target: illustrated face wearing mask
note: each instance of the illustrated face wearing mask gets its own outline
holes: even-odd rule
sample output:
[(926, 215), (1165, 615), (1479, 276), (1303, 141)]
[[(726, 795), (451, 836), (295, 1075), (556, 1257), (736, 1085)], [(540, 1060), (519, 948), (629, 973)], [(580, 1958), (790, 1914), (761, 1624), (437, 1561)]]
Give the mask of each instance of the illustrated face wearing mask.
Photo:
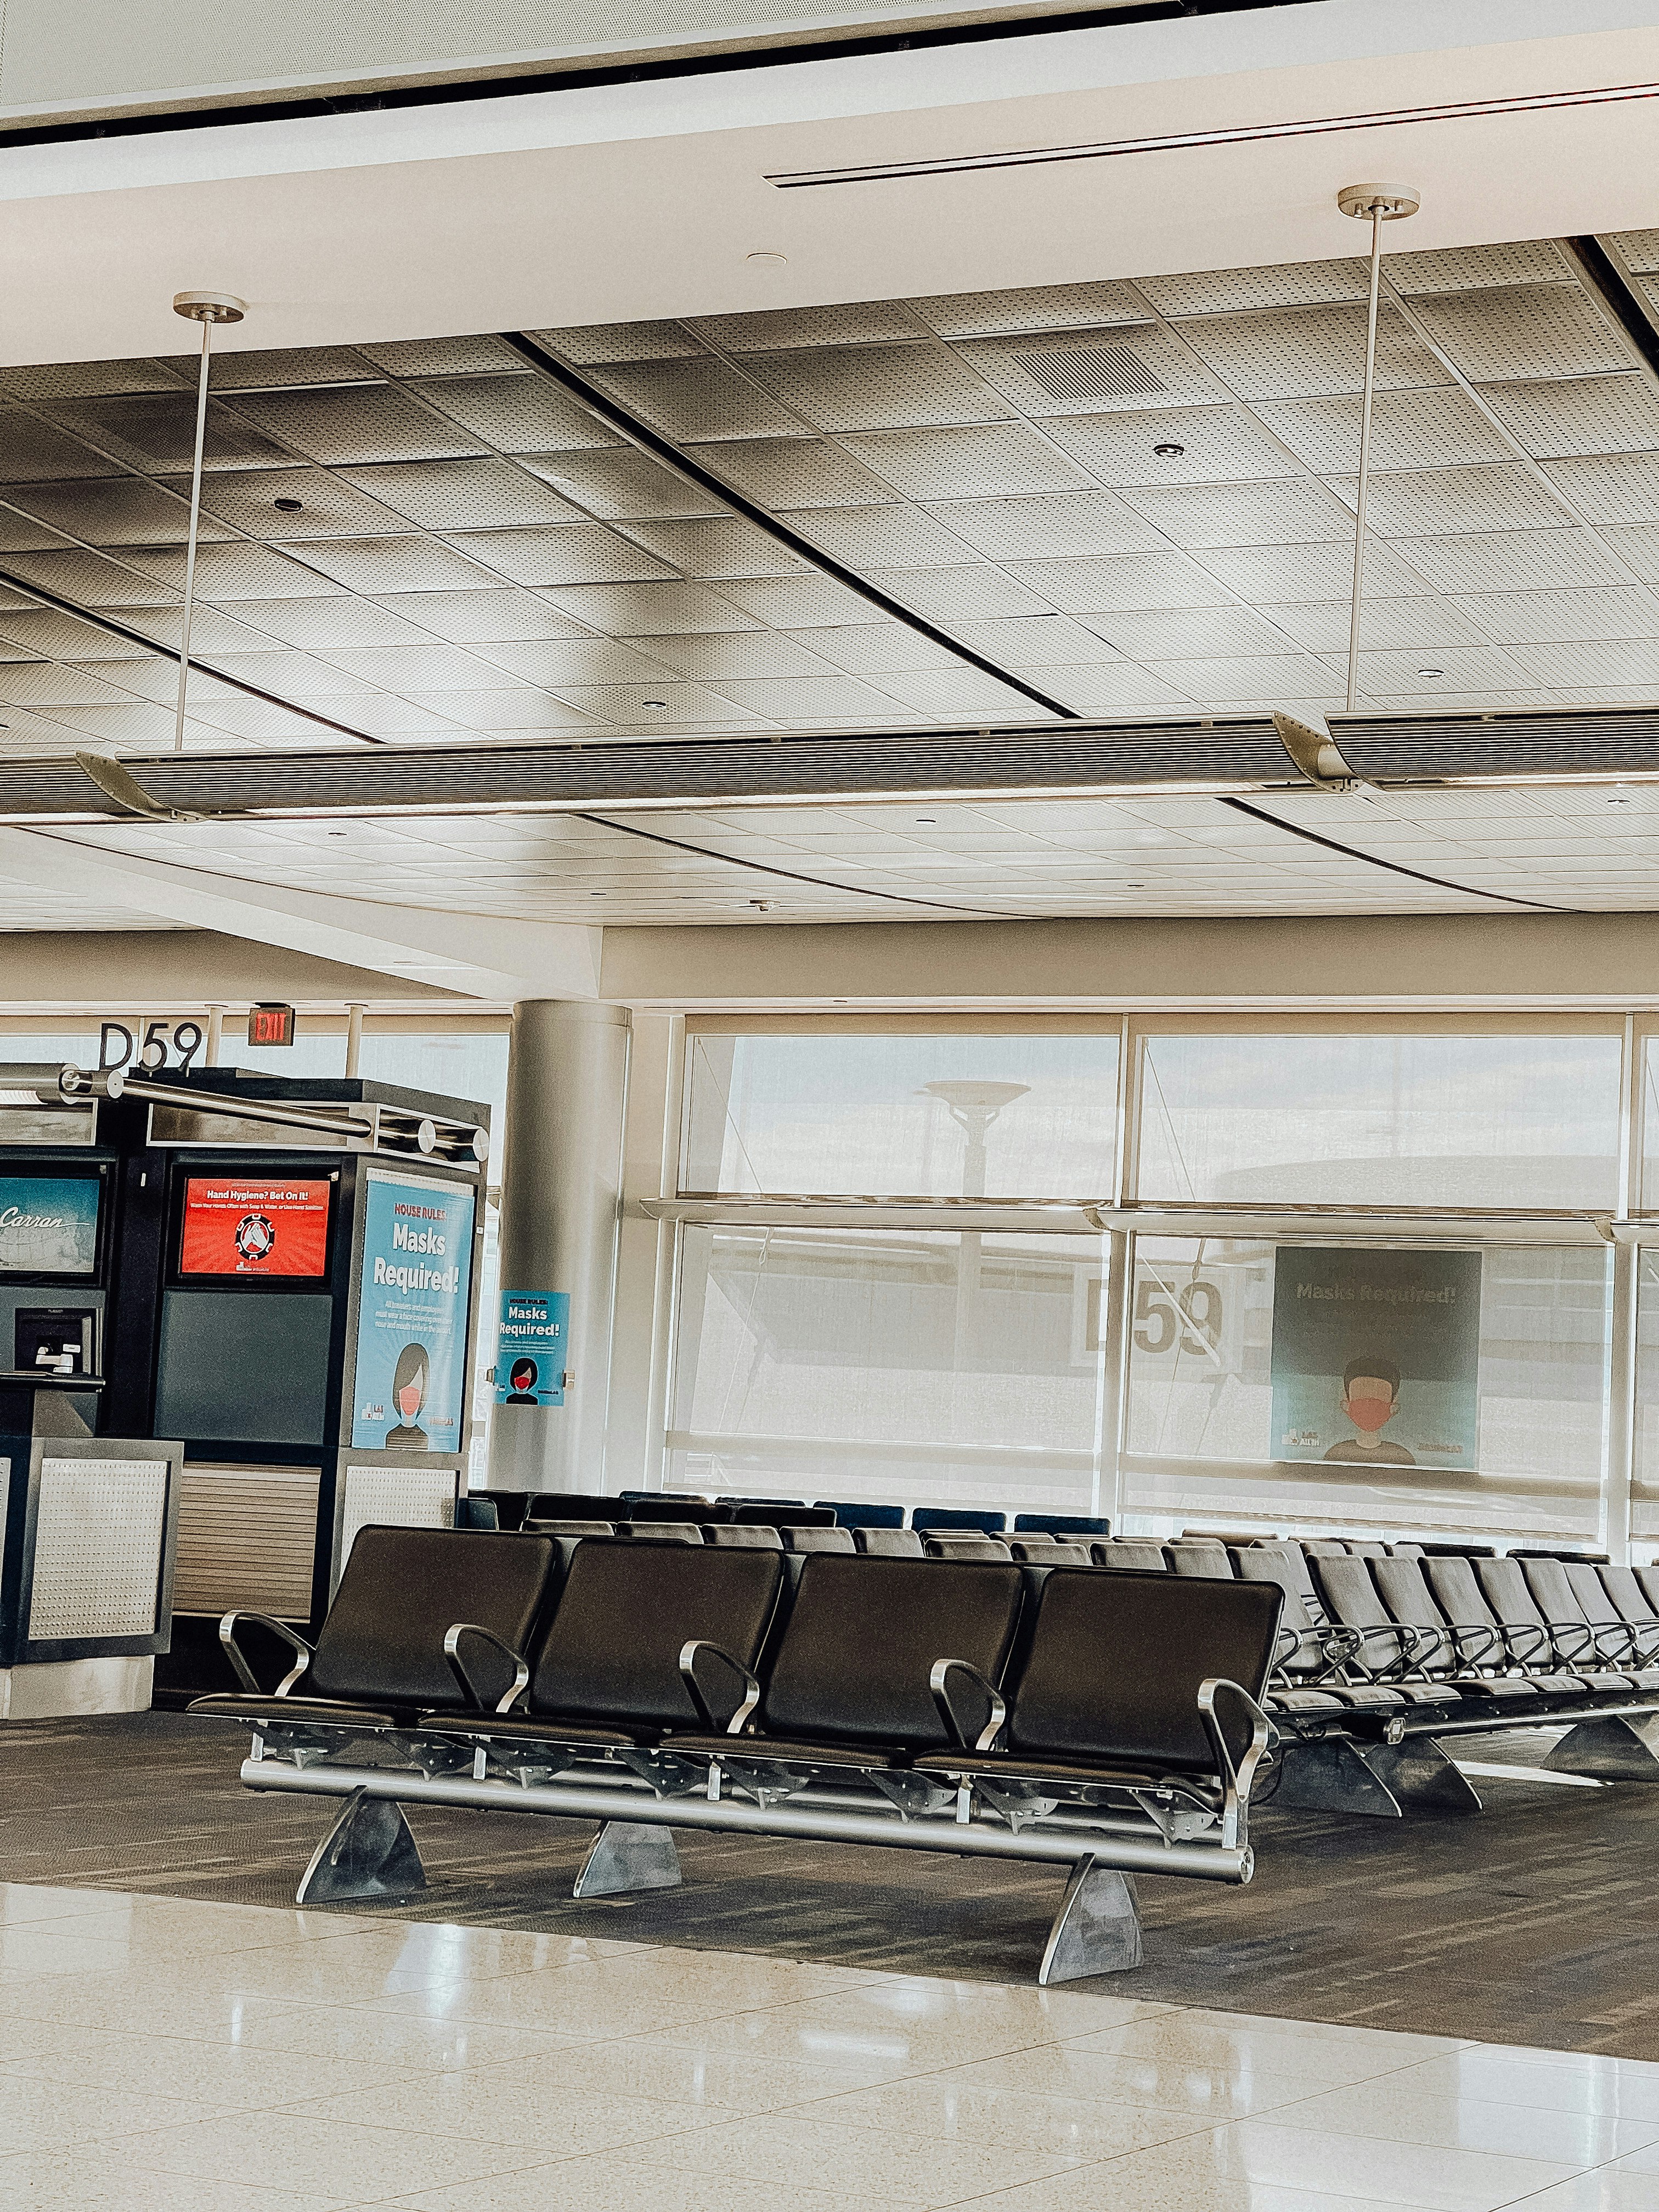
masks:
[(1343, 1412), (1364, 1439), (1376, 1437), (1397, 1411), (1398, 1384), (1388, 1377), (1360, 1373), (1352, 1376), (1346, 1382), (1343, 1401)]
[(406, 1346), (398, 1361), (392, 1394), (393, 1403), (403, 1423), (412, 1423), (422, 1410), (428, 1385), (428, 1366), (423, 1348), (416, 1344)]

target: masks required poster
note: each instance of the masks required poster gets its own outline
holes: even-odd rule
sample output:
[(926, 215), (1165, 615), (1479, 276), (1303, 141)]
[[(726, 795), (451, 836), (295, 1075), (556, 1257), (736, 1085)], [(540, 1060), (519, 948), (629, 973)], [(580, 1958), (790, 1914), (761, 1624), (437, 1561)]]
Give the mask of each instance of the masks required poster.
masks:
[(1479, 1355), (1481, 1259), (1478, 1253), (1281, 1247), (1276, 1250), (1272, 1348), (1273, 1455), (1277, 1459), (1386, 1466), (1474, 1467), (1478, 1463)]
[(475, 1194), (459, 1185), (369, 1171), (366, 1194), (356, 1354), (352, 1448), (450, 1451), (459, 1449), (466, 1387), (465, 1355)]

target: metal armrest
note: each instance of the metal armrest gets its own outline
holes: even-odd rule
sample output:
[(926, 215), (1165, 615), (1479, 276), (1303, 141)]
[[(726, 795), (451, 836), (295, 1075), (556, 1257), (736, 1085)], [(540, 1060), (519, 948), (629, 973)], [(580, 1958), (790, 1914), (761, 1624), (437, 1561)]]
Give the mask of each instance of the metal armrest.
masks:
[(234, 1608), (222, 1615), (218, 1626), (218, 1638), (242, 1687), (256, 1696), (264, 1694), (236, 1639), (235, 1629), (240, 1622), (251, 1621), (274, 1633), (298, 1655), (298, 1662), (270, 1693), (278, 1698), (286, 1697), (305, 1672), (313, 1654), (313, 1647), (285, 1623), (263, 1613)]
[[(1223, 1841), (1229, 1848), (1243, 1843), (1247, 1826), (1249, 1795), (1257, 1768), (1277, 1733), (1258, 1701), (1231, 1678), (1206, 1678), (1199, 1689), (1196, 1705), (1216, 1756), (1218, 1770), (1224, 1781)], [(1252, 1722), (1251, 1741), (1240, 1759), (1235, 1762), (1216, 1711), (1218, 1698), (1234, 1700), (1243, 1707)]]
[[(1476, 1624), (1454, 1625), (1450, 1630), (1459, 1662), (1478, 1668), (1501, 1648), (1500, 1633), (1495, 1626)], [(1480, 1638), (1479, 1642), (1473, 1652), (1466, 1648), (1469, 1638)]]
[[(1538, 1657), (1553, 1658), (1547, 1629), (1539, 1622), (1499, 1623), (1499, 1629), (1507, 1655), (1514, 1663), (1530, 1672)], [(1516, 1640), (1523, 1637), (1530, 1640), (1528, 1647), (1525, 1651), (1516, 1649)]]
[[(1576, 1669), (1587, 1659), (1595, 1661), (1601, 1658), (1593, 1628), (1587, 1621), (1581, 1620), (1577, 1622), (1546, 1620), (1546, 1626), (1552, 1644), (1557, 1655), (1570, 1669)], [(1571, 1655), (1563, 1648), (1562, 1638), (1568, 1634), (1575, 1638), (1575, 1647)]]
[(740, 1735), (759, 1704), (762, 1691), (757, 1678), (748, 1668), (720, 1646), (706, 1639), (689, 1639), (678, 1655), (678, 1671), (703, 1726), (711, 1732), (722, 1731), (696, 1678), (696, 1668), (700, 1656), (708, 1653), (740, 1676), (744, 1685), (744, 1697), (722, 1732), (732, 1735)]
[[(1007, 1719), (1007, 1706), (1000, 1692), (977, 1668), (961, 1659), (944, 1658), (935, 1662), (929, 1674), (929, 1690), (940, 1717), (957, 1747), (981, 1752), (992, 1749)], [(972, 1743), (950, 1700), (948, 1683), (952, 1672), (963, 1674), (989, 1702), (990, 1719)]]
[(481, 1638), (512, 1663), (515, 1675), (510, 1688), (497, 1702), (493, 1709), (497, 1714), (507, 1714), (529, 1683), (531, 1668), (521, 1655), (493, 1632), (477, 1624), (463, 1622), (453, 1625), (445, 1636), (444, 1652), (451, 1670), (470, 1706), (476, 1711), (488, 1711), (484, 1698), (466, 1669), (460, 1655), (460, 1640), (468, 1636)]

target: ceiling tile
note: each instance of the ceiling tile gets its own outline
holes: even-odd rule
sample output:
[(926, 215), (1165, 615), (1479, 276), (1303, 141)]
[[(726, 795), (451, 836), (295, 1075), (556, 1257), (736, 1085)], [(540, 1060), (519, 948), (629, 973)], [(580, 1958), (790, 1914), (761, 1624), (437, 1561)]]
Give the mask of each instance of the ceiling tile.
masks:
[(1027, 424), (1008, 424), (863, 434), (848, 441), (857, 457), (907, 496), (921, 501), (1005, 496), (1032, 492), (1090, 489), (1087, 472)]
[[(128, 477), (22, 484), (8, 487), (8, 502), (64, 533), (96, 545), (141, 545), (185, 541), (189, 527), (190, 507), (148, 480)], [(228, 534), (219, 522), (204, 514), (199, 535), (204, 539), (222, 539)], [(8, 526), (11, 519), (0, 515), (0, 526)]]
[(823, 441), (804, 438), (725, 441), (709, 445), (690, 444), (687, 453), (743, 494), (774, 512), (811, 507), (860, 506), (895, 498), (891, 487), (838, 447)]
[(34, 480), (60, 480), (77, 477), (100, 477), (111, 473), (111, 464), (73, 437), (16, 406), (0, 406), (0, 483), (12, 484)]
[[(1370, 466), (1378, 471), (1449, 466), (1510, 459), (1513, 449), (1462, 389), (1451, 385), (1431, 391), (1382, 392), (1375, 395)], [(1346, 394), (1267, 404), (1258, 409), (1262, 420), (1306, 465), (1322, 472), (1354, 472), (1358, 465), (1362, 403), (1360, 395)]]
[(882, 677), (890, 674), (959, 669), (960, 662), (945, 646), (905, 625), (891, 620), (872, 623), (852, 623), (806, 630), (804, 639), (829, 662), (849, 672)]
[(681, 358), (702, 353), (705, 349), (686, 324), (671, 319), (586, 326), (529, 332), (528, 336), (574, 364), (587, 365)]
[(543, 374), (441, 379), (421, 386), (421, 398), (474, 436), (512, 454), (550, 453), (621, 447), (624, 442), (600, 422), (590, 410)]
[[(1250, 604), (1349, 598), (1353, 563), (1351, 524), (1347, 542), (1206, 550), (1196, 557), (1200, 568)], [(1425, 589), (1423, 576), (1385, 543), (1368, 546), (1365, 567), (1366, 592), (1391, 597), (1419, 594)]]
[(676, 441), (764, 438), (806, 429), (805, 422), (744, 373), (715, 357), (702, 356), (696, 359), (621, 363), (592, 372), (593, 384), (638, 418)]
[(146, 647), (119, 638), (72, 615), (49, 609), (19, 609), (0, 614), (0, 638), (6, 641), (6, 659), (45, 657), (73, 660), (146, 658)]
[(891, 701), (884, 694), (846, 675), (826, 673), (823, 676), (767, 679), (722, 679), (718, 687), (720, 693), (750, 711), (784, 724), (861, 719), (878, 726), (891, 711)]
[(954, 624), (951, 632), (963, 644), (1001, 667), (1025, 672), (1052, 666), (1109, 661), (1118, 657), (1115, 649), (1092, 629), (1059, 614), (1046, 613)]
[(544, 599), (520, 590), (483, 588), (455, 591), (423, 591), (388, 594), (373, 603), (441, 637), (460, 643), (550, 638), (561, 639), (592, 636), (591, 629)]
[(504, 688), (502, 672), (498, 667), (451, 644), (417, 644), (333, 650), (325, 656), (332, 665), (383, 690), (414, 696), (435, 690), (499, 690)]
[[(354, 647), (427, 641), (421, 628), (374, 603), (346, 593), (326, 597), (237, 603), (241, 621), (289, 643), (313, 648)], [(210, 650), (204, 639), (199, 640), (193, 623), (192, 640), (199, 651)]]
[(950, 626), (963, 621), (1044, 612), (1046, 599), (1009, 573), (988, 563), (979, 563), (960, 567), (908, 570), (870, 570), (868, 578), (892, 597), (929, 620)]
[(1474, 382), (1584, 375), (1632, 368), (1636, 359), (1627, 339), (1581, 290), (1556, 283), (1419, 299), (1413, 307), (1425, 328), (1464, 375)]
[(160, 362), (151, 359), (52, 364), (0, 368), (0, 387), (26, 401), (36, 402), (92, 396), (155, 392), (175, 392), (181, 388), (179, 378)]
[(1080, 713), (1105, 715), (1142, 708), (1180, 708), (1191, 706), (1189, 696), (1133, 661), (1053, 668), (1045, 672), (1044, 688)]
[(1286, 482), (1125, 490), (1122, 496), (1176, 544), (1198, 548), (1244, 546), (1274, 541), (1295, 543), (1352, 539), (1353, 523), (1342, 502), (1322, 483), (1294, 480)]
[(1455, 612), (1500, 643), (1547, 643), (1554, 641), (1649, 638), (1659, 634), (1659, 608), (1652, 593), (1636, 586), (1613, 587), (1462, 595), (1445, 602), (1421, 602)]
[[(47, 410), (56, 424), (120, 464), (144, 471), (191, 471), (194, 463), (196, 396), (179, 390), (152, 394), (52, 402)], [(290, 449), (221, 404), (209, 404), (204, 447), (204, 468), (283, 465), (295, 458)]]
[(495, 373), (530, 374), (529, 366), (503, 338), (491, 333), (454, 337), (394, 341), (360, 346), (356, 350), (370, 362), (392, 376), (419, 379)]
[(562, 687), (562, 696), (597, 719), (624, 726), (672, 728), (726, 722), (758, 724), (762, 718), (744, 708), (729, 703), (700, 685), (665, 676), (632, 684), (573, 685)]
[[(1645, 229), (1614, 234), (1612, 240), (1632, 272), (1650, 272), (1659, 270), (1659, 229)], [(9, 376), (16, 372), (6, 372)]]
[(532, 525), (585, 519), (580, 511), (535, 476), (504, 459), (489, 459), (404, 463), (343, 471), (344, 479), (400, 515), (432, 529), (450, 532), (462, 528)]
[(1369, 279), (1366, 262), (1356, 257), (1315, 262), (1139, 278), (1137, 288), (1160, 313), (1171, 317), (1225, 313), (1246, 310), (1342, 301), (1367, 298)]
[[(647, 653), (685, 678), (721, 686), (730, 679), (820, 676), (834, 673), (833, 664), (800, 641), (771, 631), (750, 631), (733, 634), (706, 634), (635, 641), (642, 660), (637, 671), (605, 671), (592, 680), (605, 680), (611, 675), (630, 678), (647, 673), (642, 656)], [(813, 632), (814, 639), (840, 633)]]
[[(1385, 538), (1571, 526), (1575, 517), (1540, 484), (1530, 471), (1519, 465), (1490, 465), (1477, 468), (1444, 468), (1411, 472), (1373, 474), (1370, 486), (1368, 530)], [(1356, 480), (1336, 480), (1331, 487), (1350, 506), (1358, 499)]]
[(939, 343), (919, 338), (908, 343), (830, 348), (758, 356), (745, 363), (750, 372), (799, 416), (818, 428), (836, 432), (939, 426), (1010, 419), (1013, 410)]
[[(1452, 600), (1421, 594), (1411, 598), (1376, 599), (1367, 596), (1361, 611), (1361, 647), (1379, 650), (1483, 644), (1492, 641), (1492, 633)], [(1346, 653), (1350, 636), (1350, 602), (1333, 600), (1300, 605), (1274, 604), (1270, 610), (1274, 624), (1298, 645), (1314, 652)]]
[(1555, 283), (1571, 287), (1577, 282), (1577, 270), (1554, 240), (1533, 240), (1486, 246), (1391, 253), (1383, 258), (1385, 281), (1406, 296)]
[[(247, 543), (201, 544), (197, 554), (195, 580), (198, 596), (210, 601), (325, 595), (340, 588), (312, 557), (317, 548), (296, 548), (302, 557), (292, 560), (278, 549)], [(178, 593), (183, 591), (185, 556), (184, 549), (131, 549), (123, 556), (132, 566), (171, 585)], [(405, 544), (412, 541), (392, 540), (379, 543)]]
[(1620, 524), (1659, 521), (1659, 453), (1608, 455), (1601, 457), (1553, 460), (1544, 464), (1544, 471), (1574, 510), (1591, 523)]
[(952, 672), (894, 674), (882, 678), (882, 689), (905, 704), (943, 719), (989, 714), (1006, 719), (1040, 718), (1044, 711), (1020, 693), (971, 668)]
[[(1249, 401), (1315, 396), (1363, 390), (1368, 317), (1363, 306), (1267, 312), (1201, 319), (1181, 325), (1182, 334), (1226, 386)], [(1379, 390), (1433, 387), (1452, 380), (1410, 329), (1397, 308), (1385, 305), (1378, 316), (1376, 386)]]
[[(401, 529), (404, 518), (338, 477), (315, 466), (218, 471), (204, 476), (202, 513), (261, 538), (302, 539), (315, 536), (358, 535)], [(162, 478), (167, 488), (188, 498), (191, 479), (186, 476)], [(299, 511), (277, 509), (276, 501), (299, 501)]]
[(1633, 371), (1626, 374), (1494, 386), (1482, 396), (1510, 434), (1530, 453), (1545, 459), (1659, 449), (1659, 392), (1645, 374)]
[(872, 566), (957, 565), (969, 558), (973, 547), (941, 520), (917, 507), (890, 504), (861, 508), (806, 509), (787, 517), (793, 528), (833, 559), (863, 571)]
[(1096, 491), (1081, 494), (1048, 494), (998, 500), (940, 502), (933, 512), (975, 549), (994, 559), (1118, 554), (1165, 550), (1158, 531), (1111, 492)]
[(1240, 407), (1218, 405), (1055, 419), (1044, 425), (1054, 441), (1076, 455), (1108, 484), (1118, 487), (1207, 483), (1294, 477), (1299, 473), (1294, 459)]
[(1466, 647), (1425, 647), (1410, 651), (1362, 652), (1359, 657), (1359, 683), (1363, 695), (1374, 698), (1412, 693), (1428, 699), (1452, 691), (1473, 692), (1524, 687), (1534, 679), (1521, 650), (1512, 653), (1492, 644)]
[[(216, 350), (211, 367), (211, 383), (216, 391), (283, 389), (322, 385), (376, 384), (383, 380), (359, 350), (344, 346), (295, 349)], [(184, 355), (171, 357), (164, 362), (185, 386), (194, 388), (199, 371), (199, 356)]]
[(508, 734), (523, 730), (571, 729), (580, 732), (592, 728), (594, 720), (574, 705), (565, 703), (535, 688), (521, 687), (495, 691), (463, 690), (434, 690), (425, 696), (424, 703), (466, 728), (483, 735)]
[(568, 524), (542, 529), (454, 532), (447, 541), (481, 566), (516, 583), (534, 586), (639, 581), (671, 576), (672, 569), (625, 536), (602, 525)]
[(524, 465), (554, 486), (561, 494), (598, 519), (623, 520), (663, 517), (718, 515), (726, 511), (720, 499), (649, 455), (629, 447), (604, 452), (558, 453), (526, 459)]
[(124, 696), (120, 688), (92, 670), (76, 668), (50, 661), (19, 662), (0, 662), (0, 701), (30, 706), (119, 702)]
[[(663, 675), (661, 661), (650, 652), (608, 640), (584, 638), (492, 643), (479, 648), (482, 659), (520, 682), (560, 690), (571, 684), (647, 683)], [(675, 640), (663, 642), (681, 645), (687, 641)]]
[(709, 319), (692, 319), (686, 327), (709, 345), (739, 353), (818, 347), (862, 345), (915, 337), (923, 333), (916, 317), (900, 301), (818, 307), (757, 311)]
[(924, 322), (945, 338), (1047, 331), (1145, 321), (1146, 307), (1133, 288), (1127, 283), (1102, 282), (918, 299), (907, 303)]
[(217, 655), (215, 666), (222, 672), (280, 697), (307, 701), (372, 696), (373, 685), (322, 659), (295, 651), (267, 650)]
[(379, 596), (404, 591), (440, 591), (484, 586), (489, 580), (481, 568), (444, 543), (410, 534), (352, 539), (324, 540), (294, 548), (310, 568), (335, 580), (335, 586)]
[(1659, 637), (1652, 636), (1568, 643), (1518, 644), (1511, 648), (1510, 658), (1523, 670), (1525, 678), (1559, 690), (1567, 687), (1641, 684), (1650, 687), (1659, 684)]
[(378, 386), (353, 389), (237, 397), (236, 414), (295, 453), (331, 465), (429, 459), (475, 454), (480, 450), (473, 438), (392, 386)]
[(705, 578), (760, 578), (808, 573), (808, 564), (763, 529), (742, 518), (706, 520), (672, 520), (629, 524), (625, 534), (687, 575)]
[[(861, 594), (829, 577), (801, 577), (728, 584), (723, 587), (723, 601), (772, 627), (806, 629), (821, 624), (866, 623), (879, 611)], [(732, 629), (750, 627), (751, 623), (735, 615), (731, 620), (700, 622), (690, 628)], [(686, 586), (687, 592), (699, 587)], [(665, 632), (672, 625), (660, 626)]]
[(1198, 703), (1218, 704), (1243, 701), (1291, 704), (1305, 699), (1329, 698), (1338, 689), (1337, 680), (1322, 664), (1310, 655), (1285, 653), (1244, 657), (1174, 658), (1155, 665), (1152, 672), (1166, 679)]
[(561, 587), (548, 593), (555, 605), (599, 631), (617, 636), (656, 636), (701, 631), (738, 631), (761, 626), (735, 602), (758, 594), (839, 589), (806, 580), (738, 586), (722, 596), (702, 584), (678, 581)]
[(1163, 661), (1173, 659), (1263, 653), (1286, 654), (1300, 642), (1265, 617), (1249, 608), (1224, 606), (1117, 613), (1100, 619), (1103, 634), (1119, 652), (1133, 659)]
[(95, 553), (77, 551), (27, 553), (10, 557), (7, 565), (21, 581), (38, 583), (43, 589), (80, 605), (113, 609), (126, 605), (161, 605), (173, 603), (177, 596), (170, 587), (129, 567), (116, 565)]
[(1608, 584), (1628, 581), (1615, 559), (1583, 531), (1555, 530), (1394, 541), (1395, 549), (1435, 587), (1449, 592), (1522, 590)]
[(1223, 400), (1226, 395), (1215, 377), (1174, 333), (1151, 322), (1108, 332), (1060, 331), (1020, 338), (962, 340), (953, 351), (1027, 416), (1042, 417), (1144, 410), (1151, 404), (1176, 405)]

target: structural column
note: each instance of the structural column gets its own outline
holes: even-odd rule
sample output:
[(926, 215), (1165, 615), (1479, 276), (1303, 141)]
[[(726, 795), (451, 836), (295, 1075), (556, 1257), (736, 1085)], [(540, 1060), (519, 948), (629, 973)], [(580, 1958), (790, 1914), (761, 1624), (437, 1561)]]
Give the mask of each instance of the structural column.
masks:
[[(611, 1343), (630, 1018), (626, 1008), (591, 1002), (530, 1000), (514, 1008), (507, 1085), (507, 1146), (500, 1217), (501, 1311), (516, 1297), (520, 1319), (498, 1345), (490, 1461), (492, 1488), (590, 1491), (601, 1487)], [(538, 1371), (527, 1389), (510, 1388), (516, 1349), (534, 1360)], [(538, 1337), (537, 1318), (544, 1313), (558, 1334)]]

